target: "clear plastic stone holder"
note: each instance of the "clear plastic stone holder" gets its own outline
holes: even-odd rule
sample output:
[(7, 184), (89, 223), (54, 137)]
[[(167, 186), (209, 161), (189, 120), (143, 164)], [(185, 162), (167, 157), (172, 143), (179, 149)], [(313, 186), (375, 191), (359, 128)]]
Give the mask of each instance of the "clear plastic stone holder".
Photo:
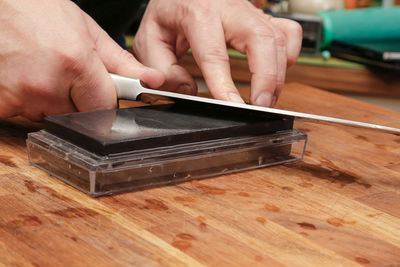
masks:
[[(307, 140), (306, 133), (293, 129), (293, 121), (283, 118), (260, 118), (223, 114), (219, 111), (195, 111), (186, 107), (182, 110), (174, 108), (146, 108), (137, 108), (58, 115), (46, 119), (46, 129), (28, 134), (27, 143), (28, 154), (30, 163), (76, 188), (94, 197), (171, 184), (271, 166), (296, 162), (303, 158)], [(247, 173), (251, 180), (251, 172)]]
[(94, 197), (164, 185), (178, 183), (198, 179), (281, 164), (293, 163), (302, 159), (306, 144), (306, 134), (297, 130), (288, 130), (263, 136), (230, 138), (179, 145), (167, 148), (136, 151), (119, 155), (103, 156), (98, 155), (81, 148), (46, 131), (42, 130), (38, 132), (29, 134), (27, 141), (29, 159), (32, 164), (78, 189)]

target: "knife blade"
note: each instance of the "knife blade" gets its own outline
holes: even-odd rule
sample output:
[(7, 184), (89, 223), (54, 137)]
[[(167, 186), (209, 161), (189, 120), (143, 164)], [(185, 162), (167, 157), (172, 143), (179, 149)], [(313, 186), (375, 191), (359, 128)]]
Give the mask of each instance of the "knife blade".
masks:
[(390, 133), (400, 135), (400, 129), (391, 127), (362, 122), (343, 119), (325, 116), (311, 114), (279, 109), (246, 104), (232, 102), (208, 98), (196, 96), (182, 94), (166, 91), (155, 90), (143, 87), (139, 79), (132, 78), (113, 74), (110, 75), (115, 85), (118, 99), (134, 100), (138, 100), (138, 97), (142, 94), (151, 94), (169, 97), (173, 99), (179, 99), (203, 103), (219, 105), (230, 107), (263, 112), (285, 116), (317, 123), (332, 124), (339, 124), (356, 127), (368, 128)]

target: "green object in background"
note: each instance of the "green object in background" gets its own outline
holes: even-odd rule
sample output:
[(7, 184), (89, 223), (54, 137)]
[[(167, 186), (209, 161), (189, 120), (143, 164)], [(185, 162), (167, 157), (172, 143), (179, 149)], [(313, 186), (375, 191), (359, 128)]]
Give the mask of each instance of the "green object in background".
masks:
[[(331, 57), (325, 58), (322, 56), (300, 56), (297, 61), (297, 64), (313, 65), (317, 66), (330, 67), (351, 68), (356, 69), (363, 69), (366, 67), (365, 66), (355, 63), (338, 59), (330, 58)], [(244, 59), (248, 58), (243, 54), (237, 51), (232, 49), (228, 49), (228, 53), (230, 58)]]
[[(358, 69), (365, 69), (365, 66), (360, 64), (343, 60), (334, 58), (325, 58), (321, 56), (299, 56), (298, 60), (297, 60), (296, 64), (315, 65), (315, 66), (332, 67), (347, 68)], [(247, 56), (233, 49), (228, 49), (228, 54), (230, 58), (243, 59), (247, 60)], [(191, 50), (189, 49), (187, 53), (192, 54)]]
[(377, 7), (375, 8), (365, 8), (353, 10), (330, 11), (322, 12), (318, 14), (323, 20), (323, 38), (322, 47), (326, 47), (334, 40), (338, 41), (371, 40), (400, 40), (400, 7), (384, 8)]

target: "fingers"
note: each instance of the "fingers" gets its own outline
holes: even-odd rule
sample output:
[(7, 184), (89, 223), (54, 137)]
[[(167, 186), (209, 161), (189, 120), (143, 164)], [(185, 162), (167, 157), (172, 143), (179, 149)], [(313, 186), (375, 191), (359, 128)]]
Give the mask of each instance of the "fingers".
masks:
[[(82, 13), (86, 21), (88, 32), (92, 39), (88, 39), (93, 43), (86, 44), (86, 49), (85, 58), (76, 59), (78, 68), (77, 74), (71, 82), (70, 97), (78, 111), (87, 111), (116, 108), (117, 97), (115, 88), (108, 71), (115, 72), (120, 70), (117, 62), (113, 61), (114, 55), (119, 59), (121, 53), (108, 35), (86, 14)], [(130, 73), (130, 66), (125, 60), (121, 64), (122, 66), (129, 65), (123, 71)], [(106, 66), (111, 66), (109, 71)]]
[(86, 19), (90, 35), (92, 36), (94, 44), (94, 48), (89, 54), (83, 69), (72, 83), (70, 94), (72, 100), (76, 107), (80, 111), (84, 111), (115, 108), (117, 101), (117, 97), (115, 88), (110, 76), (109, 72), (132, 77), (138, 78), (151, 87), (159, 87), (164, 81), (164, 77), (161, 72), (144, 66), (135, 59), (133, 55), (119, 47), (90, 17), (86, 15)]
[(227, 52), (224, 31), (219, 17), (208, 14), (204, 14), (203, 16), (189, 16), (183, 27), (184, 32), (190, 45), (195, 59), (206, 81), (208, 87), (211, 93), (214, 98), (233, 102), (244, 103), (237, 90), (233, 82), (230, 71), (229, 58)]
[[(158, 89), (186, 94), (190, 94), (194, 95), (197, 94), (197, 85), (187, 70), (177, 63), (177, 56), (175, 53), (175, 47), (170, 46), (170, 42), (163, 39), (163, 36), (168, 35), (168, 31), (161, 32), (157, 26), (152, 29), (146, 29), (146, 34), (142, 34), (140, 29), (135, 38), (134, 47), (135, 53), (141, 61), (146, 65), (159, 70), (163, 72), (166, 78), (164, 84), (160, 87)], [(188, 46), (181, 41), (179, 45), (180, 50), (187, 50)]]
[(77, 78), (72, 82), (72, 86), (70, 92), (70, 96), (78, 111), (86, 111), (115, 108), (117, 101), (116, 91), (110, 76), (98, 55), (94, 50), (87, 60), (85, 68)]
[(107, 33), (103, 30), (88, 16), (86, 18), (90, 32), (95, 42), (96, 50), (107, 71), (116, 74), (138, 78), (144, 82), (149, 86), (153, 88), (156, 88), (163, 84), (165, 79), (164, 75), (159, 71), (145, 66), (136, 60), (132, 54), (122, 48), (109, 37)]
[(299, 55), (301, 49), (302, 41), (302, 27), (296, 22), (291, 20), (280, 18), (271, 18), (271, 23), (279, 29), (286, 37), (286, 45), (287, 59), (287, 63), (288, 67), (292, 66), (296, 61)]
[[(270, 17), (260, 13), (260, 20), (259, 33), (255, 35), (254, 39), (250, 39), (252, 44), (248, 45), (249, 49), (249, 65), (252, 75), (252, 81), (250, 101), (251, 103), (262, 106), (275, 106), (277, 100), (283, 88), (286, 74), (287, 63), (286, 42), (286, 36), (281, 32), (269, 23)], [(252, 62), (260, 61), (257, 67), (257, 63), (252, 66)], [(268, 85), (268, 82), (275, 83), (275, 87), (273, 84)], [(255, 53), (256, 55), (256, 59), (252, 60)], [(270, 97), (270, 103), (268, 103), (268, 97)], [(256, 85), (262, 83), (261, 87)], [(251, 45), (256, 44), (254, 48)], [(270, 69), (266, 66), (269, 65)], [(258, 76), (262, 76), (259, 79)]]
[[(227, 39), (234, 48), (247, 55), (249, 67), (251, 74), (251, 89), (250, 102), (251, 104), (270, 107), (275, 105), (283, 86), (286, 73), (287, 63), (286, 40), (286, 36), (270, 22), (271, 18), (260, 12), (251, 6), (247, 10), (252, 16), (245, 12), (235, 20), (229, 20), (224, 24), (224, 28), (227, 35)], [(240, 23), (247, 18), (247, 23)]]
[(246, 53), (247, 53), (249, 67), (251, 74), (251, 86), (250, 103), (252, 104), (269, 107), (275, 104), (277, 97), (274, 93), (281, 82), (279, 81), (278, 74), (284, 72), (286, 66), (283, 62), (284, 58), (280, 55), (277, 54), (282, 52), (276, 45), (275, 39), (272, 31), (268, 30), (269, 33), (263, 36), (259, 35), (250, 39), (248, 44)]
[[(272, 24), (264, 24), (264, 26), (259, 25), (263, 33), (257, 34), (258, 38), (267, 40), (251, 40), (255, 43), (263, 47), (256, 48), (249, 44), (248, 56), (249, 54), (249, 66), (252, 73), (252, 77), (251, 96), (250, 100), (252, 104), (266, 106), (274, 106), (283, 88), (287, 67), (295, 63), (299, 54), (301, 48), (302, 34), (301, 26), (297, 23), (288, 19), (273, 18), (267, 19), (268, 17), (261, 13), (260, 19), (265, 22), (271, 22)], [(264, 73), (265, 75), (270, 76), (270, 79), (266, 78), (263, 83), (257, 76), (262, 76), (262, 68), (266, 68), (265, 64), (268, 64), (267, 58), (273, 58), (274, 52), (270, 51), (269, 52), (271, 54), (262, 56), (263, 51), (268, 53), (268, 48), (262, 51), (262, 49), (272, 41), (269, 45), (271, 47), (275, 47), (276, 62), (271, 61), (269, 62), (272, 67), (276, 63), (276, 75), (268, 75), (268, 72)], [(272, 82), (273, 79), (276, 79), (275, 90), (272, 84), (268, 85), (268, 81)], [(268, 97), (272, 95), (270, 104), (268, 105)], [(258, 55), (253, 60), (253, 56), (254, 54)], [(262, 62), (255, 63), (258, 61), (264, 61)], [(265, 65), (261, 67), (260, 65)]]
[[(226, 46), (228, 44), (248, 56), (250, 70), (252, 74), (250, 103), (258, 105), (267, 106), (274, 106), (283, 87), (287, 65), (295, 62), (299, 53), (301, 41), (301, 30), (298, 24), (287, 20), (271, 18), (245, 0), (239, 1), (234, 0), (220, 1), (203, 1), (185, 2), (177, 1), (167, 2), (160, 0), (153, 0), (148, 7), (135, 41), (135, 51), (143, 63), (161, 70), (166, 74), (167, 82), (163, 87), (169, 90), (177, 88), (186, 81), (192, 81), (186, 71), (176, 64), (177, 58), (181, 52), (187, 49), (179, 43), (185, 38), (190, 45), (195, 59), (202, 72), (210, 91), (214, 98), (237, 102), (243, 102), (232, 80)], [(174, 9), (170, 8), (171, 4), (175, 4)], [(164, 34), (165, 30), (168, 34)]]

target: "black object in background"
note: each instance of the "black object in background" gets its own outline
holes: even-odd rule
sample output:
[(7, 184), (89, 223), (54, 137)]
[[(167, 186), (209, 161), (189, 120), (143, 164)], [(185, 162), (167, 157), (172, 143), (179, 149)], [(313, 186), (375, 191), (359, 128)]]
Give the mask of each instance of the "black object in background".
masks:
[(354, 41), (350, 43), (349, 41), (345, 42), (341, 41), (333, 41), (327, 49), (329, 50), (332, 56), (346, 60), (355, 62), (363, 64), (371, 67), (391, 70), (396, 71), (400, 71), (400, 39), (398, 40), (390, 40), (368, 41)]
[(290, 15), (273, 13), (269, 10), (265, 8), (264, 12), (271, 15), (271, 16), (293, 20), (297, 22), (301, 25), (303, 31), (303, 35), (301, 53), (307, 55), (316, 55), (320, 53), (321, 44), (322, 36), (322, 20), (319, 16), (307, 15), (300, 14)]
[(80, 7), (84, 11), (90, 15), (110, 36), (122, 46), (124, 46), (124, 40), (123, 35), (129, 32), (136, 31), (142, 17), (147, 4), (149, 0), (74, 0)]

